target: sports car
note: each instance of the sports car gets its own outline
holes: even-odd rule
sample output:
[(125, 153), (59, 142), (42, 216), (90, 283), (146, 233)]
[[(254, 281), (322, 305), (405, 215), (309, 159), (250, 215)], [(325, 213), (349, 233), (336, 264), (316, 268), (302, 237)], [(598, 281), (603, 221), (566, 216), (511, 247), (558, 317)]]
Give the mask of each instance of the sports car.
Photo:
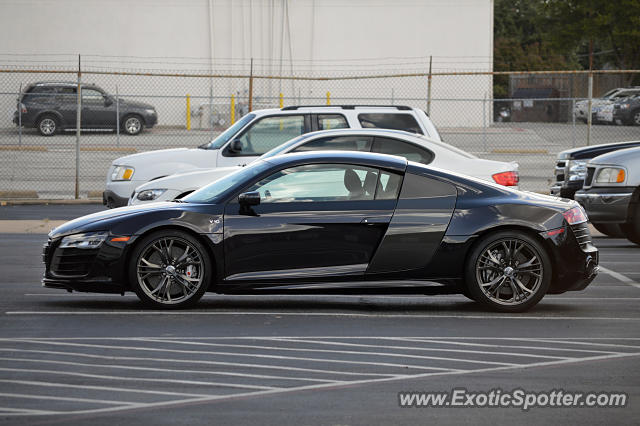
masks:
[(384, 154), (340, 151), (324, 151), (279, 155), (260, 160), (202, 188), (180, 200), (121, 208), (78, 218), (53, 229), (44, 248), (45, 273), (43, 286), (73, 291), (119, 293), (134, 291), (143, 302), (152, 307), (179, 308), (193, 305), (207, 292), (226, 294), (299, 293), (344, 294), (412, 294), (461, 293), (490, 309), (506, 312), (525, 311), (539, 302), (545, 294), (585, 289), (598, 272), (598, 251), (591, 241), (585, 212), (576, 202), (521, 191)]

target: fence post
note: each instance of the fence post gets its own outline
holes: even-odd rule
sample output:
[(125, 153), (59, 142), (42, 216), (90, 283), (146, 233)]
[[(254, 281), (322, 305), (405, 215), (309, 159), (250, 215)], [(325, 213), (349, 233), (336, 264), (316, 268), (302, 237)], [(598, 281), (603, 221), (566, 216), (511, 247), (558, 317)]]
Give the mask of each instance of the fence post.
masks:
[(586, 145), (589, 146), (591, 140), (592, 118), (592, 107), (593, 85), (593, 74), (590, 70), (588, 77), (588, 93), (587, 124), (587, 136)]
[(427, 115), (431, 116), (430, 115), (431, 100), (432, 74), (432, 57), (430, 54), (429, 69), (427, 87)]
[(76, 117), (76, 135), (75, 158), (75, 186), (74, 195), (75, 199), (79, 199), (79, 174), (80, 160), (79, 156), (80, 150), (81, 116), (81, 90), (82, 92), (81, 83), (81, 57), (79, 54), (78, 57), (77, 88)]
[(191, 130), (191, 99), (190, 94), (186, 94), (186, 130)]
[(571, 109), (572, 121), (572, 147), (575, 148), (576, 144), (576, 119), (574, 110), (575, 108), (575, 98), (572, 98), (572, 105)]
[(249, 87), (248, 111), (249, 112), (251, 112), (253, 108), (253, 58), (251, 58), (250, 65)]
[(118, 85), (115, 86), (116, 102), (116, 125), (117, 143), (117, 147), (120, 147), (120, 133), (119, 102), (119, 94)]
[(232, 94), (231, 96), (230, 107), (230, 123), (232, 126), (235, 122), (235, 95)]
[(283, 93), (280, 93), (279, 96), (279, 107), (282, 108), (283, 108)]
[(391, 105), (394, 105), (394, 88), (391, 88)]
[(22, 107), (21, 97), (22, 89), (22, 83), (20, 83), (20, 87), (19, 88), (17, 104), (18, 118), (18, 128), (19, 144), (21, 147), (22, 143), (22, 119), (21, 121)]
[(486, 110), (487, 94), (485, 93), (483, 100), (483, 130), (482, 135), (483, 147), (483, 151), (487, 153), (487, 115)]
[(326, 105), (331, 105), (331, 95), (329, 91), (327, 91), (326, 94)]

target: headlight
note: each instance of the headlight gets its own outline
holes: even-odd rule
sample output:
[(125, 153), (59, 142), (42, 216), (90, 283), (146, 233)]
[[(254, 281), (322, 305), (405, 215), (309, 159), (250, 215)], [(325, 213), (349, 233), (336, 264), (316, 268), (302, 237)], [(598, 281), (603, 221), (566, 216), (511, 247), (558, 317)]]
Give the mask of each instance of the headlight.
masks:
[(122, 181), (131, 180), (133, 176), (135, 171), (133, 167), (125, 166), (115, 166), (115, 167), (111, 175), (111, 181)]
[(586, 161), (582, 160), (572, 160), (568, 162), (569, 172), (569, 180), (577, 180), (584, 179), (586, 175)]
[(596, 178), (596, 183), (620, 183), (624, 182), (625, 178), (625, 170), (621, 168), (610, 167), (606, 167), (601, 169), (598, 174)]
[(141, 201), (149, 201), (154, 200), (164, 193), (167, 189), (151, 189), (149, 190), (144, 190), (138, 193), (136, 198)]
[(630, 106), (630, 104), (626, 103), (625, 104), (621, 104), (620, 107), (622, 109), (628, 109)]
[(99, 247), (106, 239), (108, 235), (108, 232), (91, 232), (89, 233), (83, 233), (70, 235), (63, 238), (59, 247), (60, 248), (94, 249)]

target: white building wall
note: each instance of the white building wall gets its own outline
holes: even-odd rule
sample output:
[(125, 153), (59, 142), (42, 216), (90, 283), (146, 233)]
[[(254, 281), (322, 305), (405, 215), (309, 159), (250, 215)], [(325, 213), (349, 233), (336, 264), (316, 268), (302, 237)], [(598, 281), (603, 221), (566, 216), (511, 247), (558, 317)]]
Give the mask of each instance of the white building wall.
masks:
[[(74, 66), (73, 56), (37, 56), (44, 54), (82, 54), (87, 67), (106, 69), (189, 70), (247, 73), (248, 58), (255, 58), (254, 74), (266, 75), (306, 75), (313, 76), (428, 71), (424, 57), (434, 56), (434, 68), (491, 70), (493, 43), (493, 0), (134, 0), (0, 0), (0, 58), (10, 65), (18, 65), (20, 61), (37, 60), (45, 64)], [(426, 77), (361, 81), (295, 82), (256, 80), (254, 95), (259, 106), (261, 97), (268, 97), (267, 103), (277, 105), (277, 94), (282, 91), (288, 102), (320, 103), (329, 90), (335, 103), (380, 102), (375, 99), (392, 99), (396, 102), (426, 108)], [(88, 76), (88, 80), (104, 86), (106, 90), (113, 92), (117, 83), (121, 93), (137, 97), (159, 95), (228, 96), (233, 93), (246, 94), (247, 82), (238, 80), (209, 81), (205, 79), (131, 78)], [(432, 95), (436, 99), (482, 99), (491, 95), (491, 78), (487, 76), (466, 79), (435, 76)], [(482, 120), (482, 102), (434, 100), (431, 114), (437, 126), (457, 126), (478, 125)], [(184, 120), (184, 101), (147, 97), (148, 102), (157, 104), (162, 124), (178, 124)], [(471, 57), (481, 58), (461, 65), (454, 62)], [(31, 54), (35, 56), (1, 56), (4, 54)], [(193, 105), (209, 101), (196, 98)]]

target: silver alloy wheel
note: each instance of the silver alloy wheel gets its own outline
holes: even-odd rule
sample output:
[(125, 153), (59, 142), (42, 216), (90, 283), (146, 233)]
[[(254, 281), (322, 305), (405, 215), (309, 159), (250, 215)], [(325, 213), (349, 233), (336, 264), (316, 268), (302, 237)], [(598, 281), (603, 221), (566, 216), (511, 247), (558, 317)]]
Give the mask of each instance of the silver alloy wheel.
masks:
[(152, 242), (144, 249), (137, 262), (136, 271), (138, 283), (147, 296), (159, 303), (169, 305), (183, 302), (191, 298), (202, 286), (205, 273), (202, 255), (196, 247), (187, 240), (174, 236), (160, 238)]
[(635, 113), (634, 112), (633, 120), (633, 124), (638, 125), (640, 125), (640, 111), (639, 111)]
[(47, 135), (52, 135), (55, 133), (56, 127), (56, 121), (51, 118), (45, 118), (41, 120), (39, 124), (39, 128), (42, 134)]
[(536, 249), (526, 241), (514, 238), (507, 238), (496, 241), (484, 249), (478, 259), (475, 266), (477, 281), (484, 295), (492, 301), (504, 305), (519, 305), (527, 301), (536, 294), (543, 281), (545, 273), (540, 255)]
[(127, 133), (130, 134), (137, 134), (141, 129), (142, 124), (139, 118), (134, 116), (128, 118), (125, 122), (124, 127)]

